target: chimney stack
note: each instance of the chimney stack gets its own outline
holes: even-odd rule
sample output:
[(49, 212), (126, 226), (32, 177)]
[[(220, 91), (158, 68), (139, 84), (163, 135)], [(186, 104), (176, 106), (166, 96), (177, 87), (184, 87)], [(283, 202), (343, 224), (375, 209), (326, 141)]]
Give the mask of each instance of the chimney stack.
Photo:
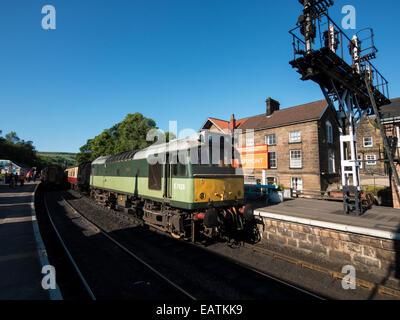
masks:
[(279, 110), (280, 106), (280, 103), (277, 101), (269, 97), (266, 101), (266, 114), (267, 116), (271, 116), (274, 112)]

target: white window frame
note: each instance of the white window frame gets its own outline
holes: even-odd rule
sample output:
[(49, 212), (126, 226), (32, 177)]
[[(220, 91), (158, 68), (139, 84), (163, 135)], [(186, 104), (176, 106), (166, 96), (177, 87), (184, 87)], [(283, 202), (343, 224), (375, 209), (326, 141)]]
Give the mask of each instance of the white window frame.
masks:
[(332, 125), (330, 121), (327, 121), (326, 124), (326, 131), (327, 139), (327, 143), (333, 143), (333, 129)]
[(329, 150), (328, 153), (328, 172), (331, 173), (336, 173), (335, 153), (335, 152), (331, 150)]
[[(265, 143), (269, 146), (275, 146), (276, 144), (276, 135), (274, 134), (269, 134), (265, 136)], [(274, 138), (272, 140), (275, 142), (271, 143), (269, 138), (272, 137)]]
[(274, 160), (275, 162), (275, 166), (272, 166), (268, 169), (277, 169), (277, 153), (274, 151), (270, 152), (268, 152), (268, 160), (269, 164), (271, 163), (270, 160), (271, 162), (270, 154), (273, 154), (271, 153), (275, 154)]
[(300, 143), (302, 142), (301, 131), (299, 130), (297, 131), (295, 131), (289, 132), (289, 143)]
[[(303, 183), (303, 179), (298, 177), (291, 177), (291, 188), (294, 190), (299, 191), (303, 191), (304, 188)], [(299, 187), (300, 185), (300, 189)]]
[[(373, 148), (373, 137), (371, 136), (369, 137), (364, 137), (363, 140), (363, 147), (366, 148)], [(371, 139), (371, 145), (367, 144), (366, 142), (367, 138), (368, 140)]]
[[(290, 168), (293, 169), (301, 169), (302, 167), (302, 150), (298, 149), (296, 150), (290, 150)], [(300, 157), (298, 158), (299, 157), (294, 158), (293, 155), (293, 153), (299, 153)]]
[(358, 162), (359, 160), (359, 165), (360, 169), (363, 169), (364, 168), (363, 155), (362, 156), (361, 154), (357, 156)]
[(370, 155), (366, 155), (366, 162), (367, 160), (366, 165), (369, 166), (376, 166), (377, 164), (377, 156), (374, 154), (368, 154)]

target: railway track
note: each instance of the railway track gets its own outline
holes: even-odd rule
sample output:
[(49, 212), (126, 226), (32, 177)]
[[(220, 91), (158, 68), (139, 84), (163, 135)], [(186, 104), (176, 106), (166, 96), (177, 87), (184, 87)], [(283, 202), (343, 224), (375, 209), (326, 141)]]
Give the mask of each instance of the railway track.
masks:
[[(268, 286), (273, 287), (271, 290), (282, 291), (291, 291), (288, 295), (289, 299), (309, 299), (326, 300), (322, 296), (315, 294), (292, 283), (287, 282), (272, 276), (263, 271), (235, 260), (224, 255), (216, 253), (211, 250), (207, 249), (204, 245), (191, 243), (183, 241), (177, 241), (175, 245), (169, 242), (161, 241), (148, 233), (141, 238), (149, 245), (157, 246), (170, 252), (170, 255), (175, 257), (182, 256), (188, 262), (196, 263), (201, 261), (205, 261), (205, 256), (210, 255), (215, 259), (223, 260), (224, 261), (220, 268), (214, 263), (206, 263), (211, 265), (211, 270), (205, 266), (210, 273), (222, 278), (226, 276), (226, 281), (236, 280), (239, 290), (242, 287), (248, 290), (249, 284), (246, 284), (246, 279), (237, 280), (238, 275), (245, 270), (250, 276), (249, 281), (255, 285), (255, 289), (262, 295), (268, 290)], [(132, 223), (143, 226), (140, 220), (123, 213), (111, 210), (113, 216), (124, 220), (129, 223)], [(85, 216), (76, 207), (63, 197), (63, 201), (81, 216)], [(102, 228), (92, 219), (86, 217), (84, 218), (101, 230), (106, 236), (109, 233)], [(190, 250), (184, 251), (178, 243), (182, 243), (196, 250), (195, 254)], [(268, 284), (263, 288), (253, 279), (256, 274), (257, 278)], [(164, 238), (166, 234), (170, 240), (175, 240), (169, 234), (155, 230), (159, 234)], [(100, 209), (106, 214), (111, 214), (110, 210), (104, 208), (96, 205)], [(90, 199), (83, 197), (86, 203), (92, 205), (94, 204)], [(113, 239), (122, 247), (128, 250), (124, 245)], [(230, 268), (222, 267), (223, 264), (229, 264)], [(207, 298), (200, 294), (200, 299)], [(232, 269), (232, 265), (234, 270), (230, 273), (229, 268)], [(147, 263), (135, 255), (139, 259), (144, 263)]]
[[(248, 243), (243, 243), (242, 246), (255, 252), (263, 254), (288, 263), (300, 266), (305, 269), (313, 270), (322, 274), (328, 275), (339, 281), (343, 280), (345, 275), (339, 272), (316, 265), (309, 262), (305, 261), (272, 251), (257, 245), (253, 245)], [(317, 295), (294, 284), (280, 279), (258, 269), (244, 263), (238, 262), (237, 260), (224, 256), (222, 256), (233, 263), (253, 271), (259, 273), (265, 277), (275, 281), (280, 282), (284, 285), (291, 287), (315, 298), (321, 300), (325, 300), (325, 298), (319, 295)], [(374, 283), (364, 279), (357, 278), (356, 282), (357, 286), (371, 292), (375, 290), (378, 293), (385, 296), (393, 297), (399, 299), (400, 297), (400, 291), (385, 286), (380, 284)], [(111, 210), (117, 217), (143, 225), (141, 220), (123, 213), (114, 210)], [(150, 227), (153, 231), (158, 232), (165, 236), (172, 237), (169, 233), (161, 231)], [(188, 244), (200, 247), (206, 250), (208, 249), (201, 244), (188, 242)], [(83, 197), (84, 200), (90, 202), (100, 208), (104, 208), (95, 203), (89, 198)]]
[(57, 236), (73, 266), (74, 269), (91, 300), (96, 300), (96, 298), (81, 271), (72, 255), (71, 255), (70, 251), (66, 245), (51, 216), (50, 211), (47, 204), (46, 197), (45, 195), (44, 197), (44, 204), (47, 215), (50, 222), (53, 228), (53, 229)]
[[(111, 236), (94, 222), (84, 216), (77, 210), (61, 195), (62, 202), (80, 219), (84, 220), (84, 222), (94, 230), (96, 230), (103, 237), (109, 241), (122, 252), (132, 260), (140, 264), (167, 286), (172, 290), (178, 291), (183, 300), (196, 300), (196, 298), (187, 292), (160, 272), (137, 256), (133, 251), (127, 248)], [(78, 262), (74, 258), (71, 251), (58, 228), (56, 223), (53, 218), (49, 208), (48, 201), (45, 194), (44, 199), (44, 206), (49, 220), (55, 233), (56, 233), (61, 244), (72, 264), (77, 275), (91, 300), (97, 300), (97, 297), (95, 293), (95, 289), (92, 288), (85, 272), (81, 270), (82, 266), (80, 267)], [(157, 297), (160, 298), (169, 298), (167, 297)], [(140, 299), (143, 297), (137, 297)]]

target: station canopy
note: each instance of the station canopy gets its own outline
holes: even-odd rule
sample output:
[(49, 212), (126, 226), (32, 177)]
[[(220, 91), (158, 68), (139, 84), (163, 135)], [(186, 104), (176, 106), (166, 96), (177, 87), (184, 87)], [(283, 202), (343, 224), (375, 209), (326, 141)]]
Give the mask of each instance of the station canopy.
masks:
[[(0, 171), (2, 172), (4, 171), (8, 173), (16, 173), (20, 171), (22, 167), (9, 160), (0, 159)], [(11, 170), (10, 172), (10, 168), (11, 166)]]

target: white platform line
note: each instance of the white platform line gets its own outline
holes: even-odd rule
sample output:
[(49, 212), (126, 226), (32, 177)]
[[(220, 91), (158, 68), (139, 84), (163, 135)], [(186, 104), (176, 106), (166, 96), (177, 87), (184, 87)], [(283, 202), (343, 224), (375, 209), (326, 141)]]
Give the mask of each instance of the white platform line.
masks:
[[(36, 216), (35, 208), (34, 204), (35, 200), (35, 195), (37, 191), (39, 184), (35, 187), (35, 189), (32, 195), (31, 209), (32, 213), (32, 221), (35, 239), (36, 240), (38, 255), (39, 255), (40, 263), (42, 268), (45, 266), (50, 265), (48, 258), (47, 252), (40, 233), (38, 224)], [(60, 290), (58, 285), (56, 285), (56, 289), (49, 289), (48, 291), (50, 299), (51, 300), (63, 300), (63, 298)]]

